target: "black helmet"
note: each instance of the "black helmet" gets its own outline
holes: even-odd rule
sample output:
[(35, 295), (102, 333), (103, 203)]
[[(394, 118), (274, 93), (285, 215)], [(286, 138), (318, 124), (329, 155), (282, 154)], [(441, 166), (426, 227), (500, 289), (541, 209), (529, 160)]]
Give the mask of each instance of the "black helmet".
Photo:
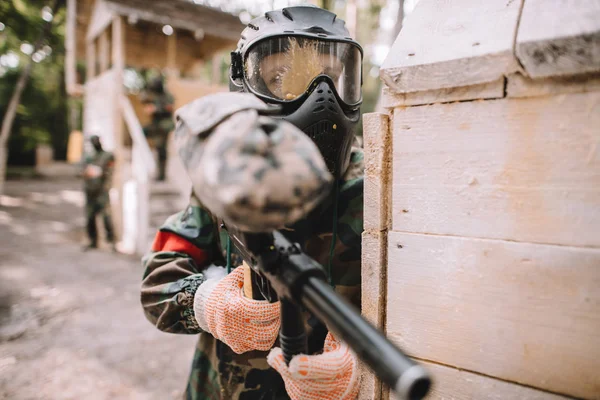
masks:
[(269, 12), (251, 21), (242, 33), (235, 52), (231, 52), (230, 87), (232, 91), (250, 92), (268, 103), (279, 105), (281, 109), (277, 116), (291, 122), (313, 139), (319, 148), (331, 172), (338, 177), (347, 169), (355, 129), (360, 117), (362, 75), (361, 77), (362, 47), (350, 37), (344, 21), (329, 11), (312, 6), (297, 6)]

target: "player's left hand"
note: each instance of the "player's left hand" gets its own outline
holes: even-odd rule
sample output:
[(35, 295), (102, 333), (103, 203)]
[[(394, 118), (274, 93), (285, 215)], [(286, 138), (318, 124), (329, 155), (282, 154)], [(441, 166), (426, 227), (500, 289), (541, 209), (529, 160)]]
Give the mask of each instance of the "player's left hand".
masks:
[(357, 396), (359, 389), (359, 378), (358, 365), (356, 357), (346, 344), (336, 339), (330, 331), (325, 340), (324, 353), (317, 355), (306, 355), (302, 354), (294, 356), (290, 362), (289, 367), (285, 362), (281, 348), (273, 348), (267, 358), (268, 363), (282, 376), (288, 394), (292, 400), (315, 399), (327, 399), (354, 400)]

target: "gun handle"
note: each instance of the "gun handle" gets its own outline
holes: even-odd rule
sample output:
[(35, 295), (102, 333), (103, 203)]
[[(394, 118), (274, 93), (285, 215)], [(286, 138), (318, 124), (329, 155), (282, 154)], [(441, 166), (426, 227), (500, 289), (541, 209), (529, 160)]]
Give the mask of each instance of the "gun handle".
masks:
[(285, 362), (288, 366), (293, 356), (300, 354), (308, 354), (308, 344), (304, 317), (300, 308), (288, 299), (280, 298), (281, 309), (280, 313), (281, 319), (281, 325), (279, 337), (280, 344)]
[(245, 297), (251, 299), (253, 299), (253, 293), (252, 274), (252, 270), (244, 260), (243, 264), (244, 274), (244, 281), (243, 292)]

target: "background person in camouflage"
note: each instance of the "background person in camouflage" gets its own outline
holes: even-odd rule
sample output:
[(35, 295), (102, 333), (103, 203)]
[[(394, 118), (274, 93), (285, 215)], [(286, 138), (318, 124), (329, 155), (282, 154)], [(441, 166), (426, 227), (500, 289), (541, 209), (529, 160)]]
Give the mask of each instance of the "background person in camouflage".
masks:
[[(308, 255), (327, 268), (336, 291), (360, 306), (360, 271), (363, 200), (363, 156), (360, 149), (351, 148), (355, 128), (360, 116), (360, 64), (362, 53), (359, 45), (350, 39), (343, 21), (330, 12), (314, 7), (299, 6), (271, 12), (253, 21), (243, 33), (236, 52), (232, 56), (231, 86), (234, 91), (250, 92), (267, 103), (279, 105), (279, 114), (272, 116), (292, 122), (314, 141), (334, 178), (333, 190), (307, 216), (281, 230), (289, 240), (298, 243)], [(251, 351), (235, 351), (225, 343), (239, 344), (237, 340), (215, 331), (206, 320), (210, 313), (201, 313), (202, 303), (226, 307), (229, 301), (241, 301), (249, 309), (260, 306), (261, 301), (240, 298), (241, 292), (235, 291), (215, 299), (209, 287), (218, 289), (230, 283), (241, 285), (241, 281), (230, 282), (239, 276), (239, 268), (228, 276), (221, 266), (239, 266), (241, 260), (218, 219), (193, 195), (187, 209), (169, 218), (157, 233), (151, 252), (142, 259), (145, 269), (141, 292), (141, 300), (146, 316), (160, 330), (173, 333), (200, 334), (186, 392), (185, 399), (290, 399), (285, 387), (292, 388), (297, 381), (287, 373), (285, 383), (280, 374), (268, 364), (266, 350), (275, 345), (276, 331), (266, 348), (251, 337), (247, 338)], [(322, 352), (328, 329), (311, 315), (307, 317), (309, 352), (315, 354)], [(198, 129), (181, 120), (177, 129), (191, 129), (201, 142), (204, 138), (217, 133), (218, 127), (211, 126), (206, 130)], [(338, 398), (327, 389), (341, 383), (339, 379), (320, 386), (324, 391), (312, 398)], [(249, 325), (271, 322), (266, 320), (248, 320), (236, 327), (239, 335), (249, 331)], [(353, 386), (348, 386), (343, 400), (355, 397), (357, 382), (354, 378)], [(355, 378), (355, 359), (351, 357), (348, 372)], [(193, 158), (200, 146), (187, 149)], [(295, 33), (291, 36), (283, 36), (289, 30)], [(254, 176), (259, 185), (261, 174)], [(295, 60), (294, 55), (308, 59)], [(227, 124), (231, 117), (219, 123)], [(314, 65), (306, 70), (307, 63)], [(267, 57), (279, 54), (283, 57)]]
[(93, 135), (90, 140), (93, 150), (85, 156), (83, 168), (84, 188), (86, 199), (86, 222), (87, 232), (90, 242), (85, 248), (86, 250), (98, 247), (98, 234), (96, 220), (98, 214), (102, 216), (106, 234), (106, 239), (111, 245), (113, 250), (115, 250), (115, 239), (110, 210), (109, 192), (114, 164), (114, 158), (112, 153), (103, 150), (99, 136)]
[(151, 117), (151, 123), (143, 128), (147, 138), (149, 138), (157, 150), (158, 156), (158, 174), (157, 179), (161, 181), (165, 180), (166, 172), (167, 150), (169, 133), (173, 130), (174, 126), (173, 117), (173, 108), (174, 98), (165, 90), (163, 78), (160, 76), (151, 79), (142, 95), (141, 99), (145, 110)]

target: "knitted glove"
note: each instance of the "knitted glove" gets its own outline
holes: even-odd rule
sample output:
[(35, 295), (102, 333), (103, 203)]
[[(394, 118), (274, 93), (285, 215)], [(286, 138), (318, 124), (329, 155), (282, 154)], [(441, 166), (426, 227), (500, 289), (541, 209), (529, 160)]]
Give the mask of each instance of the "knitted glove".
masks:
[(352, 400), (356, 398), (359, 390), (359, 377), (357, 359), (346, 344), (336, 339), (330, 331), (325, 340), (324, 353), (317, 355), (305, 355), (301, 354), (293, 357), (288, 367), (285, 362), (280, 348), (274, 348), (269, 354), (267, 358), (268, 363), (282, 376), (288, 394), (292, 400)]
[(207, 280), (198, 287), (194, 300), (194, 310), (195, 316), (201, 328), (226, 344), (237, 354), (253, 350), (260, 350), (265, 351), (271, 349), (277, 338), (280, 325), (280, 304), (254, 300), (247, 298), (243, 295), (244, 271), (242, 265), (227, 275), (223, 268), (213, 266), (208, 268), (205, 274)]

